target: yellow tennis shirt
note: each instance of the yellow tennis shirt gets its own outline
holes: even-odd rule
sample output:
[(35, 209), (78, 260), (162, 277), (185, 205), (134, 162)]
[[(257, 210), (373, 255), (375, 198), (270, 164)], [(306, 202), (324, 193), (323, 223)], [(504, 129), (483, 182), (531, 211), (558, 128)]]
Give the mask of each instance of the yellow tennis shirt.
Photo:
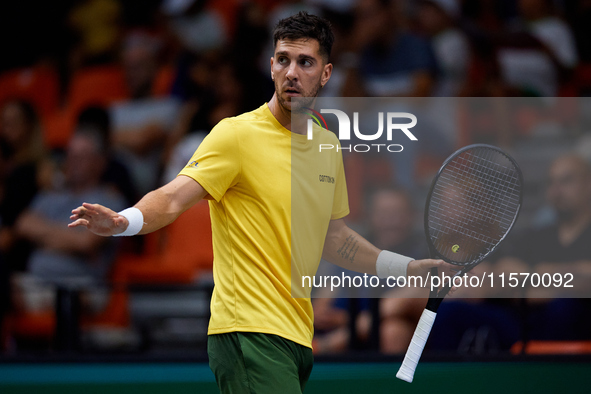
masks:
[(203, 141), (188, 164), (179, 174), (194, 178), (208, 193), (212, 226), (214, 258), (213, 268), (215, 285), (211, 302), (211, 316), (208, 335), (238, 331), (274, 334), (311, 348), (313, 333), (313, 314), (310, 298), (292, 298), (291, 289), (292, 263), (299, 272), (315, 272), (321, 257), (324, 242), (330, 220), (345, 217), (349, 212), (345, 180), (341, 154), (335, 150), (319, 152), (319, 142), (338, 146), (338, 140), (334, 133), (315, 127), (313, 140), (308, 140), (306, 135), (293, 133), (282, 126), (265, 104), (254, 111), (221, 121)]

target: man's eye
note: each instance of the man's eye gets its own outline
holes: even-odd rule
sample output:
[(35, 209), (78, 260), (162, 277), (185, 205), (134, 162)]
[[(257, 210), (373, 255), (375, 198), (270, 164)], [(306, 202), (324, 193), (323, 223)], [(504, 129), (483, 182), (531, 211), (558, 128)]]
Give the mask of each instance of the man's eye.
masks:
[(279, 64), (283, 64), (287, 63), (287, 58), (284, 57), (280, 57), (278, 60)]
[(303, 66), (311, 66), (312, 64), (309, 60), (305, 59), (304, 59), (300, 61), (300, 64)]

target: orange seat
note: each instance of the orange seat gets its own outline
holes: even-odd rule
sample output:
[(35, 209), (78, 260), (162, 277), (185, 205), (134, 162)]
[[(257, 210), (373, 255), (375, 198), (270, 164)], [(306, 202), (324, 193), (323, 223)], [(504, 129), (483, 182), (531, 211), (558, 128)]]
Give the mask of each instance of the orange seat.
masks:
[[(124, 72), (120, 65), (115, 65), (97, 66), (83, 69), (75, 73), (72, 79), (69, 90), (67, 100), (68, 105), (75, 116), (81, 111), (89, 106), (99, 106), (106, 107), (117, 101), (129, 99), (130, 94), (126, 84)], [(174, 69), (168, 65), (160, 68), (155, 77), (152, 89), (152, 96), (164, 96), (169, 94), (174, 78)]]
[(7, 316), (7, 330), (8, 334), (14, 337), (28, 339), (38, 339), (50, 341), (54, 337), (56, 326), (56, 319), (54, 311), (44, 311), (41, 312), (13, 313)]
[(117, 261), (114, 268), (113, 279), (117, 285), (126, 284), (177, 284), (192, 283), (203, 272), (212, 270), (213, 256), (211, 230), (208, 204), (203, 200), (185, 212), (171, 224), (157, 233), (159, 239), (155, 242), (162, 242), (160, 250), (155, 254), (135, 256), (131, 255), (122, 255)]
[[(128, 327), (130, 319), (128, 306), (129, 298), (127, 286), (131, 284), (182, 284), (193, 283), (200, 273), (211, 271), (213, 262), (211, 223), (207, 201), (201, 201), (181, 215), (177, 220), (167, 227), (147, 236), (147, 253), (139, 256), (123, 254), (115, 263), (112, 274), (113, 286), (109, 301), (104, 310), (96, 315), (81, 315), (81, 325), (84, 328), (100, 326), (117, 327)], [(38, 313), (13, 314), (9, 317), (6, 330), (8, 335), (17, 337), (50, 340), (54, 337), (56, 319), (53, 311)]]
[(65, 148), (72, 134), (73, 134), (76, 120), (74, 115), (69, 107), (55, 111), (45, 119), (43, 131), (43, 136), (45, 145), (50, 148)]
[(112, 274), (113, 288), (109, 301), (105, 310), (96, 316), (85, 318), (82, 322), (83, 326), (128, 326), (130, 319), (128, 306), (129, 296), (127, 289), (130, 284), (186, 284), (193, 283), (200, 273), (211, 271), (213, 262), (213, 255), (211, 229), (211, 224), (208, 205), (206, 201), (201, 201), (184, 213), (171, 224), (163, 229), (145, 236), (146, 243), (143, 255), (121, 254), (114, 265)]
[(48, 116), (59, 107), (59, 79), (54, 69), (44, 65), (34, 66), (34, 67), (19, 69), (7, 72), (0, 75), (0, 104), (12, 99), (19, 99), (27, 101), (31, 103), (39, 113), (42, 118)]
[[(527, 354), (591, 354), (591, 341), (546, 341), (536, 340), (527, 342), (525, 350), (526, 355)], [(523, 347), (523, 343), (520, 341), (514, 344), (511, 348), (511, 352), (514, 354), (521, 354)]]
[(81, 327), (85, 328), (101, 326), (102, 327), (128, 327), (130, 323), (129, 306), (129, 294), (127, 289), (115, 286), (111, 291), (109, 300), (105, 308), (99, 313), (95, 315), (83, 315), (80, 322)]
[(84, 109), (90, 106), (100, 106), (105, 107), (116, 101), (126, 99), (129, 95), (126, 87), (123, 73), (121, 69), (118, 65), (108, 65), (88, 68), (77, 71), (72, 78), (67, 98), (67, 104), (70, 108), (71, 113), (75, 116)]
[[(55, 110), (45, 117), (44, 126), (44, 138), (47, 145), (51, 148), (61, 148), (65, 147), (74, 131), (78, 115), (82, 111), (90, 106), (108, 107), (115, 102), (128, 99), (129, 95), (123, 71), (119, 65), (108, 65), (82, 69), (75, 73), (70, 84), (66, 104), (63, 108)], [(153, 96), (164, 96), (169, 94), (174, 78), (174, 69), (170, 67), (162, 67), (155, 78), (152, 91)]]

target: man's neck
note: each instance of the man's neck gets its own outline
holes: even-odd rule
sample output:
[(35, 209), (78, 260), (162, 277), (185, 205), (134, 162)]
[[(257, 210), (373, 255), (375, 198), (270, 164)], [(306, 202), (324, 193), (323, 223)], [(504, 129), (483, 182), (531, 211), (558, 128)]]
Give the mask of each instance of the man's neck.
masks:
[[(291, 131), (298, 134), (306, 134), (306, 125), (304, 117), (297, 117), (297, 125), (293, 125), (292, 120), (292, 112), (284, 108), (278, 101), (277, 97), (275, 93), (270, 101), (269, 100), (268, 106), (272, 114), (282, 126)], [(294, 126), (292, 129), (292, 125)]]

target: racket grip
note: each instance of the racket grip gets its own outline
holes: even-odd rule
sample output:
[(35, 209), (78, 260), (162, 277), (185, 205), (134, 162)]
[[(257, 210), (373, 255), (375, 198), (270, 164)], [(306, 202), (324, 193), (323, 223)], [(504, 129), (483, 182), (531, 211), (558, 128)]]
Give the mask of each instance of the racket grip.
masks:
[(405, 357), (396, 377), (407, 382), (411, 383), (420, 358), (425, 346), (437, 314), (427, 309), (425, 309), (422, 314), (414, 333), (413, 337), (407, 350)]

